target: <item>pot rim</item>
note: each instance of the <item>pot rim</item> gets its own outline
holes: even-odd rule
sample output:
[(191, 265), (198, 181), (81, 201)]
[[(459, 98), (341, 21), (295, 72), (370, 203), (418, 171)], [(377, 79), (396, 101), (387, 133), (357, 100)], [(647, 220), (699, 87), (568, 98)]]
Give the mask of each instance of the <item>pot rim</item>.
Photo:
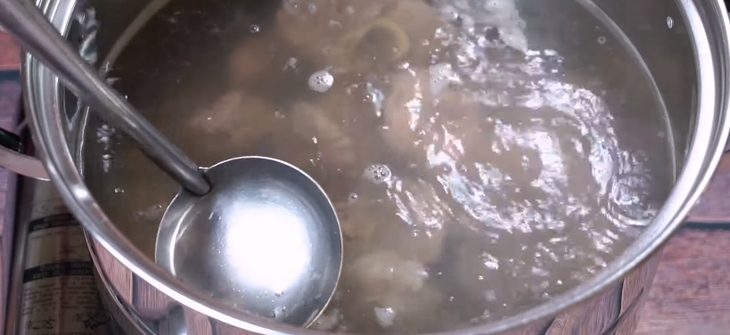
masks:
[[(657, 250), (681, 224), (709, 182), (723, 152), (730, 128), (730, 22), (723, 0), (674, 0), (681, 9), (692, 40), (698, 82), (697, 89), (697, 112), (691, 139), (683, 168), (670, 194), (658, 215), (635, 242), (618, 257), (591, 279), (541, 304), (508, 318), (476, 326), (444, 332), (437, 334), (462, 334), (466, 333), (497, 334), (549, 318), (603, 291), (609, 286), (617, 282)], [(65, 121), (60, 116), (61, 88), (58, 78), (27, 53), (23, 58), (22, 71), (23, 93), (36, 147), (52, 180), (70, 209), (92, 236), (118, 260), (138, 276), (174, 300), (209, 317), (245, 330), (262, 334), (326, 334), (322, 332), (281, 324), (267, 319), (257, 318), (215, 301), (178, 281), (138, 250), (114, 225), (94, 200), (76, 166), (74, 158), (65, 143)], [(61, 5), (55, 0), (36, 0), (56, 28), (63, 32), (67, 31), (76, 0), (65, 2)]]

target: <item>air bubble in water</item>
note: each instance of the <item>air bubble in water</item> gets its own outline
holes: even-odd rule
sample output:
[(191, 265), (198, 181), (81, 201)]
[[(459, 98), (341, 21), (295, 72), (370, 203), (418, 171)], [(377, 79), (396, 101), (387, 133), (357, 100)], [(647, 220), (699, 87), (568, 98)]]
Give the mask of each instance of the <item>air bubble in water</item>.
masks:
[(259, 25), (255, 24), (251, 24), (249, 27), (249, 31), (254, 34), (259, 33), (261, 31), (261, 27)]
[(293, 0), (285, 0), (283, 3), (283, 9), (289, 14), (293, 15), (298, 13), (299, 5), (299, 1)]
[(114, 189), (114, 193), (117, 194), (123, 193), (125, 192), (123, 188), (119, 187), (117, 187)]
[(606, 43), (607, 41), (606, 37), (602, 36), (600, 36), (597, 38), (597, 42), (602, 45)]
[(110, 86), (114, 86), (115, 84), (121, 80), (121, 78), (117, 77), (108, 77), (104, 79)]
[(392, 307), (374, 307), (374, 313), (376, 317), (376, 320), (381, 327), (387, 328), (393, 325), (396, 313)]
[(442, 7), (440, 11), (441, 11), (442, 18), (448, 22), (454, 22), (458, 20), (459, 18), (459, 13), (453, 6), (447, 5), (443, 7)]
[(297, 70), (297, 67), (298, 59), (294, 57), (290, 57), (287, 61), (286, 65), (284, 66), (283, 70), (289, 70), (287, 69)]
[(278, 318), (283, 317), (285, 316), (286, 308), (287, 307), (275, 307), (273, 312), (273, 316), (275, 319)]
[(274, 117), (277, 119), (283, 119), (287, 116), (284, 114), (283, 114), (278, 108), (274, 110)]
[(460, 79), (458, 75), (453, 70), (451, 64), (447, 63), (441, 63), (429, 66), (430, 84), (431, 93), (435, 95), (440, 93), (452, 83), (460, 83)]
[(500, 1), (493, 0), (485, 3), (485, 7), (489, 10), (493, 11), (497, 11), (503, 8), (503, 4), (500, 4)]
[(115, 132), (114, 128), (112, 128), (109, 126), (105, 124), (104, 124), (99, 128), (98, 128), (96, 133), (97, 137), (97, 143), (103, 144), (104, 150), (109, 150), (111, 143), (111, 137)]
[(314, 73), (309, 77), (308, 84), (310, 88), (314, 91), (321, 93), (327, 92), (332, 86), (334, 82), (334, 78), (331, 73), (326, 70), (321, 70)]
[(672, 29), (674, 24), (674, 21), (672, 17), (667, 15), (666, 22), (668, 29)]
[(388, 180), (391, 176), (391, 170), (387, 165), (383, 164), (374, 164), (365, 169), (365, 177), (369, 180), (377, 184), (383, 183)]
[(109, 173), (109, 172), (111, 168), (111, 163), (113, 158), (111, 154), (107, 153), (105, 153), (101, 155), (102, 160), (102, 168), (104, 172), (105, 173)]

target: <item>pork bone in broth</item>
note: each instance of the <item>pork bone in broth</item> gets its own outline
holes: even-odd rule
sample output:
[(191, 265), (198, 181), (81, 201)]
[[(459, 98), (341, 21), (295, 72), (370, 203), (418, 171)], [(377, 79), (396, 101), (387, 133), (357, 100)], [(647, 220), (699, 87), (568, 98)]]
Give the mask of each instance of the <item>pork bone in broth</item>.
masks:
[[(454, 329), (503, 318), (548, 300), (592, 276), (626, 248), (658, 210), (672, 183), (671, 136), (651, 80), (630, 51), (630, 45), (575, 3), (561, 0), (424, 1), (420, 0), (360, 0), (214, 1), (172, 0), (138, 32), (111, 66), (108, 76), (151, 121), (198, 162), (205, 165), (241, 155), (270, 155), (298, 165), (321, 183), (336, 205), (345, 238), (345, 263), (336, 298), (314, 327), (336, 331), (405, 333)], [(92, 119), (86, 150), (85, 174), (95, 194), (119, 228), (152, 257), (158, 221), (177, 187), (112, 128)]]

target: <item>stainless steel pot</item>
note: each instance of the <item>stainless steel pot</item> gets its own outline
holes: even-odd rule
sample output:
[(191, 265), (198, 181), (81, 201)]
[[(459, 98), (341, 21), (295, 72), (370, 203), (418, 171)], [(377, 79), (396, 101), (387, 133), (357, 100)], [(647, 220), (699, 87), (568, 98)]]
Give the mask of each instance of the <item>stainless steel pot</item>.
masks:
[[(653, 222), (627, 250), (593, 278), (542, 305), (505, 319), (453, 332), (488, 334), (630, 333), (643, 295), (651, 281), (657, 260), (651, 256), (680, 225), (708, 182), (724, 148), (730, 124), (728, 105), (730, 94), (730, 57), (729, 24), (725, 6), (721, 0), (648, 0), (639, 2), (631, 0), (574, 0), (589, 10), (605, 12), (607, 26), (617, 28), (633, 43), (652, 76), (666, 107), (672, 128), (679, 172), (670, 196)], [(77, 166), (81, 166), (79, 143), (83, 137), (85, 113), (76, 100), (60, 86), (56, 77), (30, 56), (26, 56), (23, 65), (25, 99), (35, 141), (46, 169), (70, 207), (90, 234), (89, 242), (101, 280), (105, 285), (107, 302), (127, 324), (129, 332), (171, 334), (186, 333), (205, 334), (252, 333), (273, 334), (315, 334), (312, 330), (298, 329), (245, 315), (191, 289), (173, 278), (139, 250), (117, 229), (91, 195)], [(82, 47), (91, 61), (106, 54), (125, 29), (145, 21), (137, 15), (144, 9), (164, 5), (165, 1), (128, 0), (112, 1), (41, 0), (38, 4), (57, 28)], [(98, 19), (99, 26), (89, 20), (92, 15)]]

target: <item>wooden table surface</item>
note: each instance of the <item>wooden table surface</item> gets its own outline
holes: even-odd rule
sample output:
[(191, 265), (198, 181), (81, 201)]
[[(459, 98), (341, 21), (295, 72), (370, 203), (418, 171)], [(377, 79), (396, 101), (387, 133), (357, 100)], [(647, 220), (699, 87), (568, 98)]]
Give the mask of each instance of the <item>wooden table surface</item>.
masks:
[(18, 68), (19, 64), (19, 51), (18, 46), (14, 43), (8, 35), (4, 33), (0, 29), (0, 71), (10, 70), (14, 70)]
[[(713, 335), (730, 334), (730, 253), (726, 250), (730, 243), (730, 197), (726, 193), (730, 188), (730, 153), (723, 159), (713, 181), (695, 210), (691, 214), (686, 225), (670, 241), (665, 248), (659, 268), (647, 303), (643, 311), (637, 335), (663, 334), (670, 335)], [(18, 49), (7, 36), (0, 32), (0, 81), (4, 71), (18, 69)], [(0, 119), (6, 118), (13, 110), (6, 101), (0, 104)], [(0, 172), (0, 213), (4, 197), (4, 172)], [(0, 222), (0, 234), (2, 234), (2, 222)]]

